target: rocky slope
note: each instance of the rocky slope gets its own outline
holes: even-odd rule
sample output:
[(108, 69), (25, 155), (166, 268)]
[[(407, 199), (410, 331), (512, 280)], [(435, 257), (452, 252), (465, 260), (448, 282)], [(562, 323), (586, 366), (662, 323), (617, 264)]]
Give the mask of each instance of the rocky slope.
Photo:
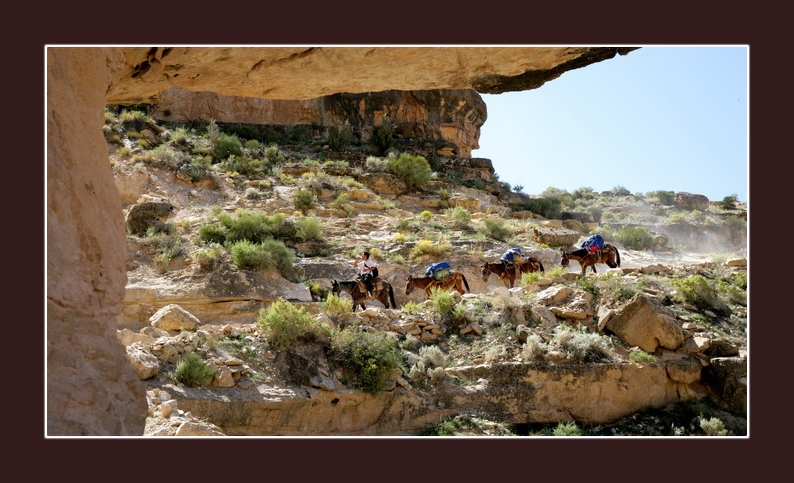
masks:
[[(278, 161), (256, 175), (241, 175), (216, 163), (200, 177), (188, 176), (179, 158), (152, 154), (153, 146), (169, 146), (179, 153), (174, 126), (151, 126), (147, 149), (108, 136), (115, 179), (127, 214), (148, 203), (165, 203), (171, 208), (144, 219), (164, 230), (128, 236), (127, 289), (118, 323), (120, 339), (149, 392), (150, 415), (146, 435), (418, 435), (447, 420), (476, 417), (500, 424), (499, 434), (529, 431), (528, 427), (574, 422), (594, 433), (608, 427), (620, 435), (619, 421), (653, 408), (684, 418), (658, 425), (677, 434), (703, 434), (695, 422), (703, 411), (718, 415), (734, 435), (746, 434), (747, 334), (746, 287), (732, 287), (705, 309), (679, 299), (680, 281), (697, 275), (720, 286), (739, 284), (746, 267), (746, 232), (711, 233), (707, 251), (692, 233), (703, 233), (719, 225), (715, 220), (746, 216), (741, 206), (729, 213), (709, 203), (690, 223), (707, 223), (694, 230), (673, 229), (665, 234), (658, 223), (649, 223), (660, 239), (655, 251), (631, 249), (609, 238), (621, 250), (622, 267), (580, 277), (577, 263), (560, 270), (560, 250), (570, 249), (591, 232), (610, 228), (596, 220), (546, 219), (520, 207), (526, 195), (512, 192), (497, 180), (487, 160), (441, 160), (434, 179), (420, 189), (408, 190), (364, 149), (337, 154), (322, 146), (279, 146)], [(327, 340), (301, 344), (288, 351), (274, 350), (258, 323), (261, 311), (282, 298), (334, 327), (361, 326), (392, 334), (402, 345), (404, 364), (385, 390), (373, 395), (359, 390), (329, 354)], [(220, 211), (234, 217), (244, 213), (282, 214), (293, 222), (308, 218), (320, 221), (323, 237), (309, 240), (287, 238), (296, 258), (289, 270), (239, 270), (226, 250), (209, 267), (200, 256), (207, 248), (198, 234)], [(375, 253), (382, 277), (394, 287), (398, 309), (386, 309), (376, 302), (357, 314), (328, 313), (326, 302), (332, 281), (354, 278), (353, 257), (366, 249)], [(407, 275), (422, 275), (427, 264), (444, 258), (466, 276), (471, 293), (454, 297), (456, 316), (443, 313), (420, 291), (404, 293)], [(506, 248), (518, 245), (543, 262), (547, 273), (509, 289), (493, 277), (482, 279), (481, 265), (496, 260)], [(215, 371), (213, 380), (204, 387), (186, 387), (171, 378), (175, 366), (187, 352), (199, 352)], [(634, 197), (606, 195), (596, 197), (626, 222), (651, 205)], [(609, 351), (577, 358), (563, 339), (582, 341), (586, 334), (609, 346)], [(301, 213), (294, 200), (304, 191), (315, 194), (313, 206)], [(456, 206), (472, 214), (464, 224), (449, 213)], [(683, 404), (702, 404), (700, 413), (668, 409)], [(510, 234), (495, 238), (489, 228), (503, 222)], [(541, 356), (531, 356), (532, 340), (546, 348)], [(182, 141), (195, 148), (202, 141), (193, 138)], [(437, 358), (430, 357), (430, 346), (438, 349)]]

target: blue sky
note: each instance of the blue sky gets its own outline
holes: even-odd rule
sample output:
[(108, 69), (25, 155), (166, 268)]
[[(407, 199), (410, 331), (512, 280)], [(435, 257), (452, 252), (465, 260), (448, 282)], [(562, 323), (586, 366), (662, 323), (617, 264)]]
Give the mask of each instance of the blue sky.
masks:
[(586, 186), (598, 192), (623, 187), (636, 194), (660, 190), (701, 194), (716, 202), (735, 194), (741, 202), (748, 202), (749, 156), (749, 45), (716, 45), (711, 46), (645, 46), (630, 53), (570, 71), (534, 90), (493, 95), (481, 94), (487, 106), (487, 119), (481, 130), (478, 149), (472, 151), (472, 157), (491, 159), (500, 181), (523, 187), (522, 193), (538, 195), (551, 186), (571, 192)]

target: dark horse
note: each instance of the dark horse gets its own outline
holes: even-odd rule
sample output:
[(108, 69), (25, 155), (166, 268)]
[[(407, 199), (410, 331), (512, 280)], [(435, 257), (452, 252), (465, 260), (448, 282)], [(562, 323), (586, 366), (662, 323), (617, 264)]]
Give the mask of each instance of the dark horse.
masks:
[(482, 281), (486, 282), (492, 273), (502, 280), (507, 288), (513, 288), (516, 280), (516, 268), (518, 268), (518, 275), (525, 273), (537, 272), (539, 271), (545, 273), (545, 269), (539, 259), (531, 257), (525, 257), (525, 261), (516, 267), (509, 265), (502, 261), (498, 262), (486, 262), (482, 268)]
[(605, 263), (608, 267), (613, 268), (620, 267), (620, 255), (617, 248), (609, 244), (605, 244), (603, 249), (595, 252), (591, 252), (585, 248), (578, 249), (570, 252), (562, 252), (561, 266), (567, 267), (571, 259), (579, 262), (582, 270), (581, 275), (584, 276), (588, 265), (592, 268), (592, 273), (597, 273), (595, 266), (598, 263)]
[(366, 309), (363, 301), (370, 300), (376, 300), (383, 304), (385, 308), (398, 308), (394, 298), (394, 292), (392, 286), (384, 280), (378, 279), (373, 282), (372, 297), (367, 297), (366, 289), (362, 289), (358, 280), (338, 281), (333, 279), (332, 286), (332, 292), (338, 296), (344, 291), (350, 295), (353, 301), (353, 311), (354, 313), (358, 305), (362, 310)]
[(464, 275), (459, 272), (454, 272), (441, 280), (437, 280), (432, 276), (417, 277), (409, 276), (406, 280), (406, 287), (405, 294), (408, 295), (415, 289), (424, 289), (428, 297), (430, 297), (432, 289), (438, 289), (447, 291), (453, 288), (461, 294), (467, 293), (465, 291), (470, 291), (468, 283)]

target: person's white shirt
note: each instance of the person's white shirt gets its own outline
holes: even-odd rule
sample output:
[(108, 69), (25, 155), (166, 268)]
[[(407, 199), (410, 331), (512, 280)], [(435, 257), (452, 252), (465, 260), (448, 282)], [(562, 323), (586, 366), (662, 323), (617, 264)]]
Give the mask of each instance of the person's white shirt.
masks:
[(365, 259), (359, 262), (358, 263), (359, 273), (362, 275), (369, 273), (377, 264), (370, 258), (369, 259)]

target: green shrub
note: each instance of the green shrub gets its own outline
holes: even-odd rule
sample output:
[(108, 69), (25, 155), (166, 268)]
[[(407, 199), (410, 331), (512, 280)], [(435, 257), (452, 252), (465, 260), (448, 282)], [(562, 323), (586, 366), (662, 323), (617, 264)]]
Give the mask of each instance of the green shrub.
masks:
[(267, 338), (268, 344), (275, 349), (283, 351), (289, 348), (299, 341), (315, 341), (330, 337), (331, 331), (329, 326), (320, 322), (303, 307), (297, 307), (280, 297), (267, 308), (260, 309), (258, 324), (263, 333)]
[(332, 340), (332, 356), (354, 380), (355, 387), (365, 392), (374, 394), (384, 390), (389, 379), (398, 372), (402, 359), (402, 355), (395, 338), (384, 332), (370, 332), (355, 326), (351, 326), (338, 332)]
[(655, 238), (651, 232), (646, 228), (641, 226), (637, 226), (633, 227), (629, 226), (624, 226), (617, 230), (614, 235), (617, 240), (627, 248), (637, 250), (643, 250), (650, 249), (655, 247)]
[(314, 192), (306, 190), (301, 190), (294, 196), (293, 201), (293, 206), (298, 210), (305, 214), (307, 213), (309, 209), (313, 208), (317, 200), (317, 198)]
[[(523, 204), (522, 208), (542, 216), (549, 219), (560, 219), (562, 212), (562, 199), (559, 197), (547, 197), (533, 198), (529, 198), (523, 201)], [(570, 197), (570, 195), (565, 196)]]
[(211, 223), (200, 226), (198, 230), (198, 237), (200, 241), (207, 243), (223, 244), (226, 240), (227, 228), (220, 223)]
[(374, 127), (372, 135), (369, 140), (369, 144), (374, 150), (376, 154), (384, 154), (388, 149), (396, 146), (394, 135), (394, 130), (392, 125), (388, 118), (384, 116), (382, 125)]
[(719, 205), (723, 210), (731, 210), (736, 208), (736, 204), (738, 200), (738, 195), (733, 194), (723, 198)]
[(553, 431), (553, 436), (581, 436), (582, 432), (575, 422), (566, 423), (560, 421)]
[(486, 218), (482, 227), (477, 231), (486, 236), (501, 241), (505, 242), (513, 235), (514, 231), (504, 220), (500, 219)]
[(672, 191), (655, 191), (647, 194), (654, 197), (663, 205), (668, 206), (673, 206), (676, 204), (675, 197), (675, 193)]
[(229, 243), (233, 243), (244, 240), (257, 244), (268, 238), (273, 236), (273, 224), (271, 218), (264, 213), (260, 212), (246, 211), (239, 211), (235, 219), (226, 213), (219, 213), (218, 218), (225, 228), (225, 241)]
[(647, 363), (651, 363), (655, 364), (658, 360), (653, 355), (641, 350), (635, 350), (630, 352), (629, 359), (634, 362), (640, 364)]
[(453, 225), (458, 228), (463, 228), (467, 227), (473, 217), (470, 211), (464, 207), (460, 206), (454, 206), (456, 207), (447, 208), (444, 212), (445, 215), (450, 217), (453, 221)]
[(235, 242), (231, 243), (229, 247), (234, 265), (241, 270), (246, 270), (257, 271), (268, 266), (268, 255), (260, 244), (252, 242), (246, 239), (242, 239)]
[(119, 120), (122, 126), (122, 128), (128, 131), (141, 131), (147, 123), (154, 123), (154, 120), (147, 114), (139, 110), (122, 110), (119, 116)]
[(308, 217), (299, 218), (295, 223), (296, 233), (297, 238), (302, 241), (321, 241), (325, 240), (322, 221), (317, 216), (310, 216)]
[(241, 142), (236, 135), (230, 135), (223, 133), (219, 133), (217, 137), (211, 138), (211, 152), (214, 163), (219, 163), (227, 159), (233, 155), (238, 157), (243, 155), (243, 147)]
[(200, 269), (204, 271), (209, 271), (215, 269), (223, 256), (223, 250), (221, 246), (216, 244), (212, 244), (209, 247), (198, 250), (192, 254), (192, 258), (198, 263)]
[(294, 252), (284, 245), (282, 241), (269, 238), (260, 243), (254, 243), (247, 240), (240, 240), (229, 245), (234, 265), (239, 269), (257, 271), (267, 268), (276, 268), (283, 276), (287, 277), (291, 270), (295, 257)]
[(221, 170), (239, 174), (251, 178), (255, 177), (264, 171), (265, 167), (264, 161), (262, 159), (254, 158), (246, 154), (239, 155), (232, 152), (229, 156), (218, 164), (218, 165)]
[(346, 320), (351, 313), (352, 315), (352, 299), (341, 297), (333, 293), (329, 293), (326, 299), (322, 304), (322, 311), (333, 320), (338, 322), (341, 320)]
[(693, 305), (700, 310), (713, 310), (718, 309), (719, 301), (717, 292), (714, 286), (711, 282), (701, 275), (692, 275), (682, 279), (675, 279), (671, 280), (671, 284), (677, 291), (674, 297), (675, 300)]
[(422, 189), (425, 185), (435, 177), (435, 175), (426, 159), (421, 156), (417, 156), (404, 153), (398, 157), (390, 160), (388, 166), (388, 171), (404, 181), (408, 190), (410, 191)]
[(447, 291), (433, 288), (431, 290), (429, 299), (431, 305), (436, 309), (439, 314), (444, 315), (452, 313), (452, 312), (456, 305), (456, 300), (453, 294)]
[(215, 372), (205, 364), (200, 355), (194, 352), (189, 352), (184, 354), (177, 364), (175, 369), (170, 375), (171, 379), (176, 382), (181, 383), (189, 387), (196, 387), (209, 384), (214, 376)]
[(329, 137), (328, 141), (330, 149), (338, 151), (345, 147), (349, 146), (354, 142), (354, 136), (349, 121), (345, 121), (345, 122), (341, 129), (335, 126), (331, 126), (329, 129)]
[(538, 272), (532, 272), (528, 273), (522, 273), (521, 278), (519, 282), (520, 286), (525, 287), (537, 282), (541, 279), (544, 273)]

